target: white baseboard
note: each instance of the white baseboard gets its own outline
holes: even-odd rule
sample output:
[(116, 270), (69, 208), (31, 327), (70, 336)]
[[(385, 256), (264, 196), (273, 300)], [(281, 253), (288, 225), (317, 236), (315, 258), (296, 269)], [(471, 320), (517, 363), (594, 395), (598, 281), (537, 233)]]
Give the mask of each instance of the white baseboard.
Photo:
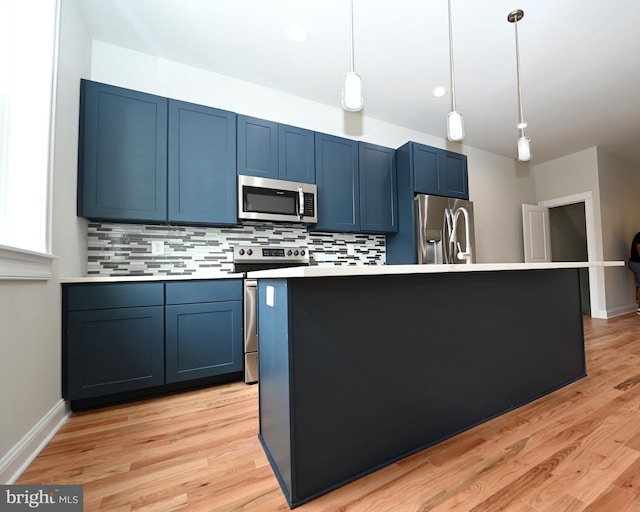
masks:
[(66, 402), (61, 399), (11, 450), (0, 459), (0, 483), (5, 484), (13, 484), (46, 445), (49, 441), (66, 421), (70, 415)]
[(607, 318), (611, 318), (631, 313), (637, 311), (638, 306), (634, 303), (629, 305), (610, 309), (607, 310)]

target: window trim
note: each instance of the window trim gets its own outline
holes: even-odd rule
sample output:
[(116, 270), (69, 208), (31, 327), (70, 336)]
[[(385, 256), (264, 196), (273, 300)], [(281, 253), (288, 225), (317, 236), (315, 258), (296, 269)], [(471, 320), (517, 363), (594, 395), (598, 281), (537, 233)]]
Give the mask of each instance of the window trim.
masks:
[(0, 245), (0, 280), (48, 280), (52, 278), (51, 266), (53, 261), (59, 259), (55, 255), (26, 250)]

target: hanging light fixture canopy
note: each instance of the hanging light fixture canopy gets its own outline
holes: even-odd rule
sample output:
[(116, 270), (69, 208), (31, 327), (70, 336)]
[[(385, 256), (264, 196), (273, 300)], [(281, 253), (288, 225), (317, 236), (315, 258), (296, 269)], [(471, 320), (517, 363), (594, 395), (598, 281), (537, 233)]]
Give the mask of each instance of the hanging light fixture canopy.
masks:
[(526, 136), (524, 130), (528, 126), (524, 119), (523, 112), (522, 95), (519, 48), (518, 27), (518, 22), (523, 18), (524, 14), (523, 9), (517, 9), (510, 12), (507, 17), (508, 22), (513, 23), (515, 27), (516, 57), (517, 83), (519, 112), (519, 122), (517, 127), (520, 131), (520, 136), (517, 143), (518, 155), (518, 160), (523, 161), (527, 161), (532, 158), (530, 144), (531, 138)]
[(342, 93), (342, 108), (347, 111), (360, 111), (363, 107), (362, 86), (360, 76), (354, 70), (354, 27), (353, 4), (353, 0), (349, 0), (350, 14), (350, 71), (344, 75), (344, 81)]
[(448, 115), (447, 120), (447, 136), (450, 141), (459, 141), (463, 140), (465, 135), (462, 114), (456, 110), (456, 96), (455, 89), (454, 66), (454, 58), (453, 45), (451, 4), (451, 0), (449, 0), (448, 3), (449, 40), (450, 66), (451, 103), (451, 111)]

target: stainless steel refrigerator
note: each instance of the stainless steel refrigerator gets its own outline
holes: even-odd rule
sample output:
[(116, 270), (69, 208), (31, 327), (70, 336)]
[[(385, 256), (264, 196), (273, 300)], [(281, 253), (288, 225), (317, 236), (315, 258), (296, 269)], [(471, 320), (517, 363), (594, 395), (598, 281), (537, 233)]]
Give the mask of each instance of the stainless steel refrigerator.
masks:
[(416, 238), (419, 264), (456, 264), (475, 263), (475, 240), (473, 206), (473, 202), (460, 199), (429, 195), (419, 194), (415, 196)]

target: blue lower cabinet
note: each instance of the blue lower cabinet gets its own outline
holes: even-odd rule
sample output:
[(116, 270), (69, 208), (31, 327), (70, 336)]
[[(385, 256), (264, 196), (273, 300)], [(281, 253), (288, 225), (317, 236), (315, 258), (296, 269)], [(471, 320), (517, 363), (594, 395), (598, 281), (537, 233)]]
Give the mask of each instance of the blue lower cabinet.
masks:
[(67, 319), (66, 351), (67, 355), (66, 382), (66, 399), (75, 400), (135, 390), (164, 384), (164, 309), (161, 305), (150, 307), (134, 307), (68, 312)]
[(242, 305), (240, 301), (172, 305), (167, 305), (165, 311), (166, 332), (165, 336), (166, 364), (166, 381), (170, 383), (242, 371), (243, 365), (242, 338), (241, 325)]
[(63, 308), (63, 397), (71, 401), (72, 409), (77, 410), (185, 389), (194, 385), (206, 385), (240, 377), (243, 367), (242, 306), (242, 279), (221, 279), (170, 282), (77, 284), (62, 286)]

